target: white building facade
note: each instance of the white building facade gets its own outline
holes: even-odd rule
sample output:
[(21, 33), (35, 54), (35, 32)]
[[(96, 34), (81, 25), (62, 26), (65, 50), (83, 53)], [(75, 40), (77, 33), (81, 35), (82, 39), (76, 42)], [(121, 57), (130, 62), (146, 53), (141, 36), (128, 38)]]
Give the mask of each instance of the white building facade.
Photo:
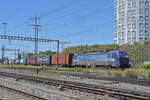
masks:
[(133, 44), (135, 42), (144, 43), (145, 40), (150, 40), (150, 0), (115, 0), (115, 26), (114, 39), (116, 44)]

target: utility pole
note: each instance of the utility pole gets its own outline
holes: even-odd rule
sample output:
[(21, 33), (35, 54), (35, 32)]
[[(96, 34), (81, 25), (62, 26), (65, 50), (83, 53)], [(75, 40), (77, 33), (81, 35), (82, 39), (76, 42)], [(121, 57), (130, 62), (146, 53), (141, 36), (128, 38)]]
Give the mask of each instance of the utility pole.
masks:
[(3, 34), (6, 35), (6, 24), (8, 23), (3, 22), (5, 23), (1, 23), (4, 25)]
[(1, 64), (4, 64), (4, 59), (5, 49), (5, 45), (3, 45), (1, 49), (2, 51), (2, 58), (1, 56), (2, 60), (1, 58)]
[(17, 51), (19, 56), (20, 52), (20, 49), (15, 49), (5, 48), (5, 45), (3, 45), (1, 49), (2, 51), (2, 59), (1, 57), (2, 61), (2, 65), (4, 63), (5, 51), (14, 51), (15, 52), (15, 56), (14, 56), (16, 60), (17, 56), (17, 52), (16, 54)]
[(38, 37), (39, 27), (40, 27), (42, 26), (37, 23), (40, 21), (40, 17), (39, 19), (36, 15), (33, 19), (32, 17), (31, 20), (33, 20), (35, 23), (32, 25), (29, 26), (33, 26), (35, 29), (35, 43), (34, 52), (37, 57), (38, 55)]
[[(3, 22), (5, 23), (1, 23), (4, 25), (3, 32), (3, 33), (5, 36), (7, 32), (6, 27), (7, 23)], [(9, 40), (9, 45), (10, 43), (10, 38)]]
[(60, 42), (61, 45), (62, 43), (62, 49), (64, 49), (64, 45), (72, 42)]
[(57, 68), (59, 65), (59, 47), (60, 41), (58, 39), (57, 44)]

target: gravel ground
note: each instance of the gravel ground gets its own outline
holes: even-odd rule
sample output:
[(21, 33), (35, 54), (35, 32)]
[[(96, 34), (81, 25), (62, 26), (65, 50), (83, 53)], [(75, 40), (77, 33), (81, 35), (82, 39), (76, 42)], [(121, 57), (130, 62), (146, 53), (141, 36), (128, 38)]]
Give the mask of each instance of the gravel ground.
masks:
[[(64, 80), (72, 81), (77, 82), (92, 84), (104, 86), (119, 88), (127, 90), (136, 91), (138, 91), (150, 93), (150, 87), (141, 86), (139, 85), (135, 85), (124, 83), (118, 83), (107, 81), (98, 80), (94, 79), (81, 79), (78, 77), (74, 77), (63, 75), (59, 76), (55, 75), (57, 76), (52, 75), (54, 76), (42, 75), (32, 74), (28, 72), (23, 72), (18, 70), (17, 72), (17, 70), (9, 69), (1, 69), (0, 71), (9, 72), (15, 73), (26, 74), (30, 75), (43, 77), (55, 79)], [(90, 99), (93, 100), (97, 100), (95, 99)], [(85, 98), (84, 96), (86, 95), (84, 95), (83, 98)], [(96, 96), (93, 97), (97, 98)], [(88, 93), (87, 95), (89, 95)], [(82, 97), (81, 95), (80, 97)]]
[(17, 94), (13, 92), (8, 91), (4, 89), (0, 88), (0, 100), (33, 100), (31, 98), (23, 96), (19, 94)]
[[(19, 81), (15, 81), (15, 79), (9, 78), (4, 77), (0, 76), (0, 84), (5, 86), (12, 87), (16, 89), (21, 90), (25, 92), (31, 93), (31, 94), (39, 96), (45, 98), (49, 100), (116, 100), (118, 99), (108, 97), (107, 95), (103, 96), (96, 95), (82, 92), (78, 91), (70, 90), (61, 91), (57, 88), (53, 86), (51, 86), (40, 84), (29, 82), (21, 80)], [(11, 72), (15, 73), (19, 73), (13, 70), (11, 70)], [(10, 72), (10, 70), (5, 70), (5, 72)]]
[(17, 73), (30, 75), (44, 77), (49, 78), (62, 80), (66, 80), (71, 81), (84, 83), (98, 85), (112, 87), (124, 89), (126, 90), (137, 91), (145, 92), (150, 93), (150, 87), (143, 86), (130, 84), (128, 83), (118, 83), (110, 81), (99, 80), (93, 79), (87, 79), (83, 78), (85, 79), (82, 78), (82, 79), (79, 77), (75, 77), (64, 75), (59, 76), (55, 75), (57, 76), (52, 75), (54, 76), (42, 75), (36, 74), (32, 74), (28, 72), (23, 73), (22, 71), (10, 69), (5, 69), (1, 71), (12, 72)]

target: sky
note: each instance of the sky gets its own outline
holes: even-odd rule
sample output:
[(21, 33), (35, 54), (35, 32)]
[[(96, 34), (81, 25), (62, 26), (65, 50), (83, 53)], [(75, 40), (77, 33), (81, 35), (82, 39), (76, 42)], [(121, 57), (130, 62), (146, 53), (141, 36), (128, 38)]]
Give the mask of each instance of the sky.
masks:
[[(9, 35), (17, 36), (34, 37), (34, 28), (30, 25), (34, 24), (34, 21), (30, 19), (36, 16), (40, 18), (39, 24), (41, 25), (39, 32), (39, 38), (53, 39), (58, 40), (58, 39), (62, 42), (71, 42), (69, 43), (64, 45), (64, 48), (61, 44), (60, 47), (60, 51), (69, 46), (85, 45), (86, 44), (90, 45), (97, 44), (110, 44), (114, 43), (114, 36), (113, 38), (114, 30), (114, 0), (0, 0), (0, 30), (0, 34), (3, 34), (3, 26), (1, 23), (6, 22), (7, 24), (6, 28), (7, 32), (6, 34)], [(18, 41), (11, 40), (9, 44), (9, 40), (3, 40), (1, 39), (0, 45), (0, 49), (4, 44), (6, 48), (16, 48), (22, 50), (20, 51), (29, 52), (34, 52), (34, 43), (32, 42)], [(39, 51), (43, 51), (48, 50), (56, 51), (56, 43), (39, 43)], [(14, 58), (14, 52), (9, 52), (8, 50), (5, 54), (10, 57)]]

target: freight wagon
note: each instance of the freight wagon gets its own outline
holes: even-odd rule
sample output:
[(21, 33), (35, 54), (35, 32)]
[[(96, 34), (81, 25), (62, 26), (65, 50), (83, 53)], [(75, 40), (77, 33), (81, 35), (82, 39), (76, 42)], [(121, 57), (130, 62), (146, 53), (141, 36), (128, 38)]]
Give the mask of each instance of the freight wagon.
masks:
[(15, 59), (12, 59), (11, 62), (12, 65), (16, 64), (15, 63)]
[(9, 64), (9, 60), (4, 60), (4, 64)]
[(26, 65), (27, 63), (27, 59), (21, 59), (20, 62), (20, 64), (22, 64)]
[[(66, 66), (71, 66), (72, 62), (73, 54), (59, 54), (59, 62), (58, 60), (59, 64), (59, 65)], [(51, 65), (52, 64), (53, 65), (57, 65), (57, 55), (52, 55)]]
[(27, 58), (27, 65), (36, 65), (37, 59), (37, 57), (31, 57)]
[(51, 63), (51, 56), (49, 55), (47, 56), (38, 56), (37, 61), (37, 65), (50, 65)]

